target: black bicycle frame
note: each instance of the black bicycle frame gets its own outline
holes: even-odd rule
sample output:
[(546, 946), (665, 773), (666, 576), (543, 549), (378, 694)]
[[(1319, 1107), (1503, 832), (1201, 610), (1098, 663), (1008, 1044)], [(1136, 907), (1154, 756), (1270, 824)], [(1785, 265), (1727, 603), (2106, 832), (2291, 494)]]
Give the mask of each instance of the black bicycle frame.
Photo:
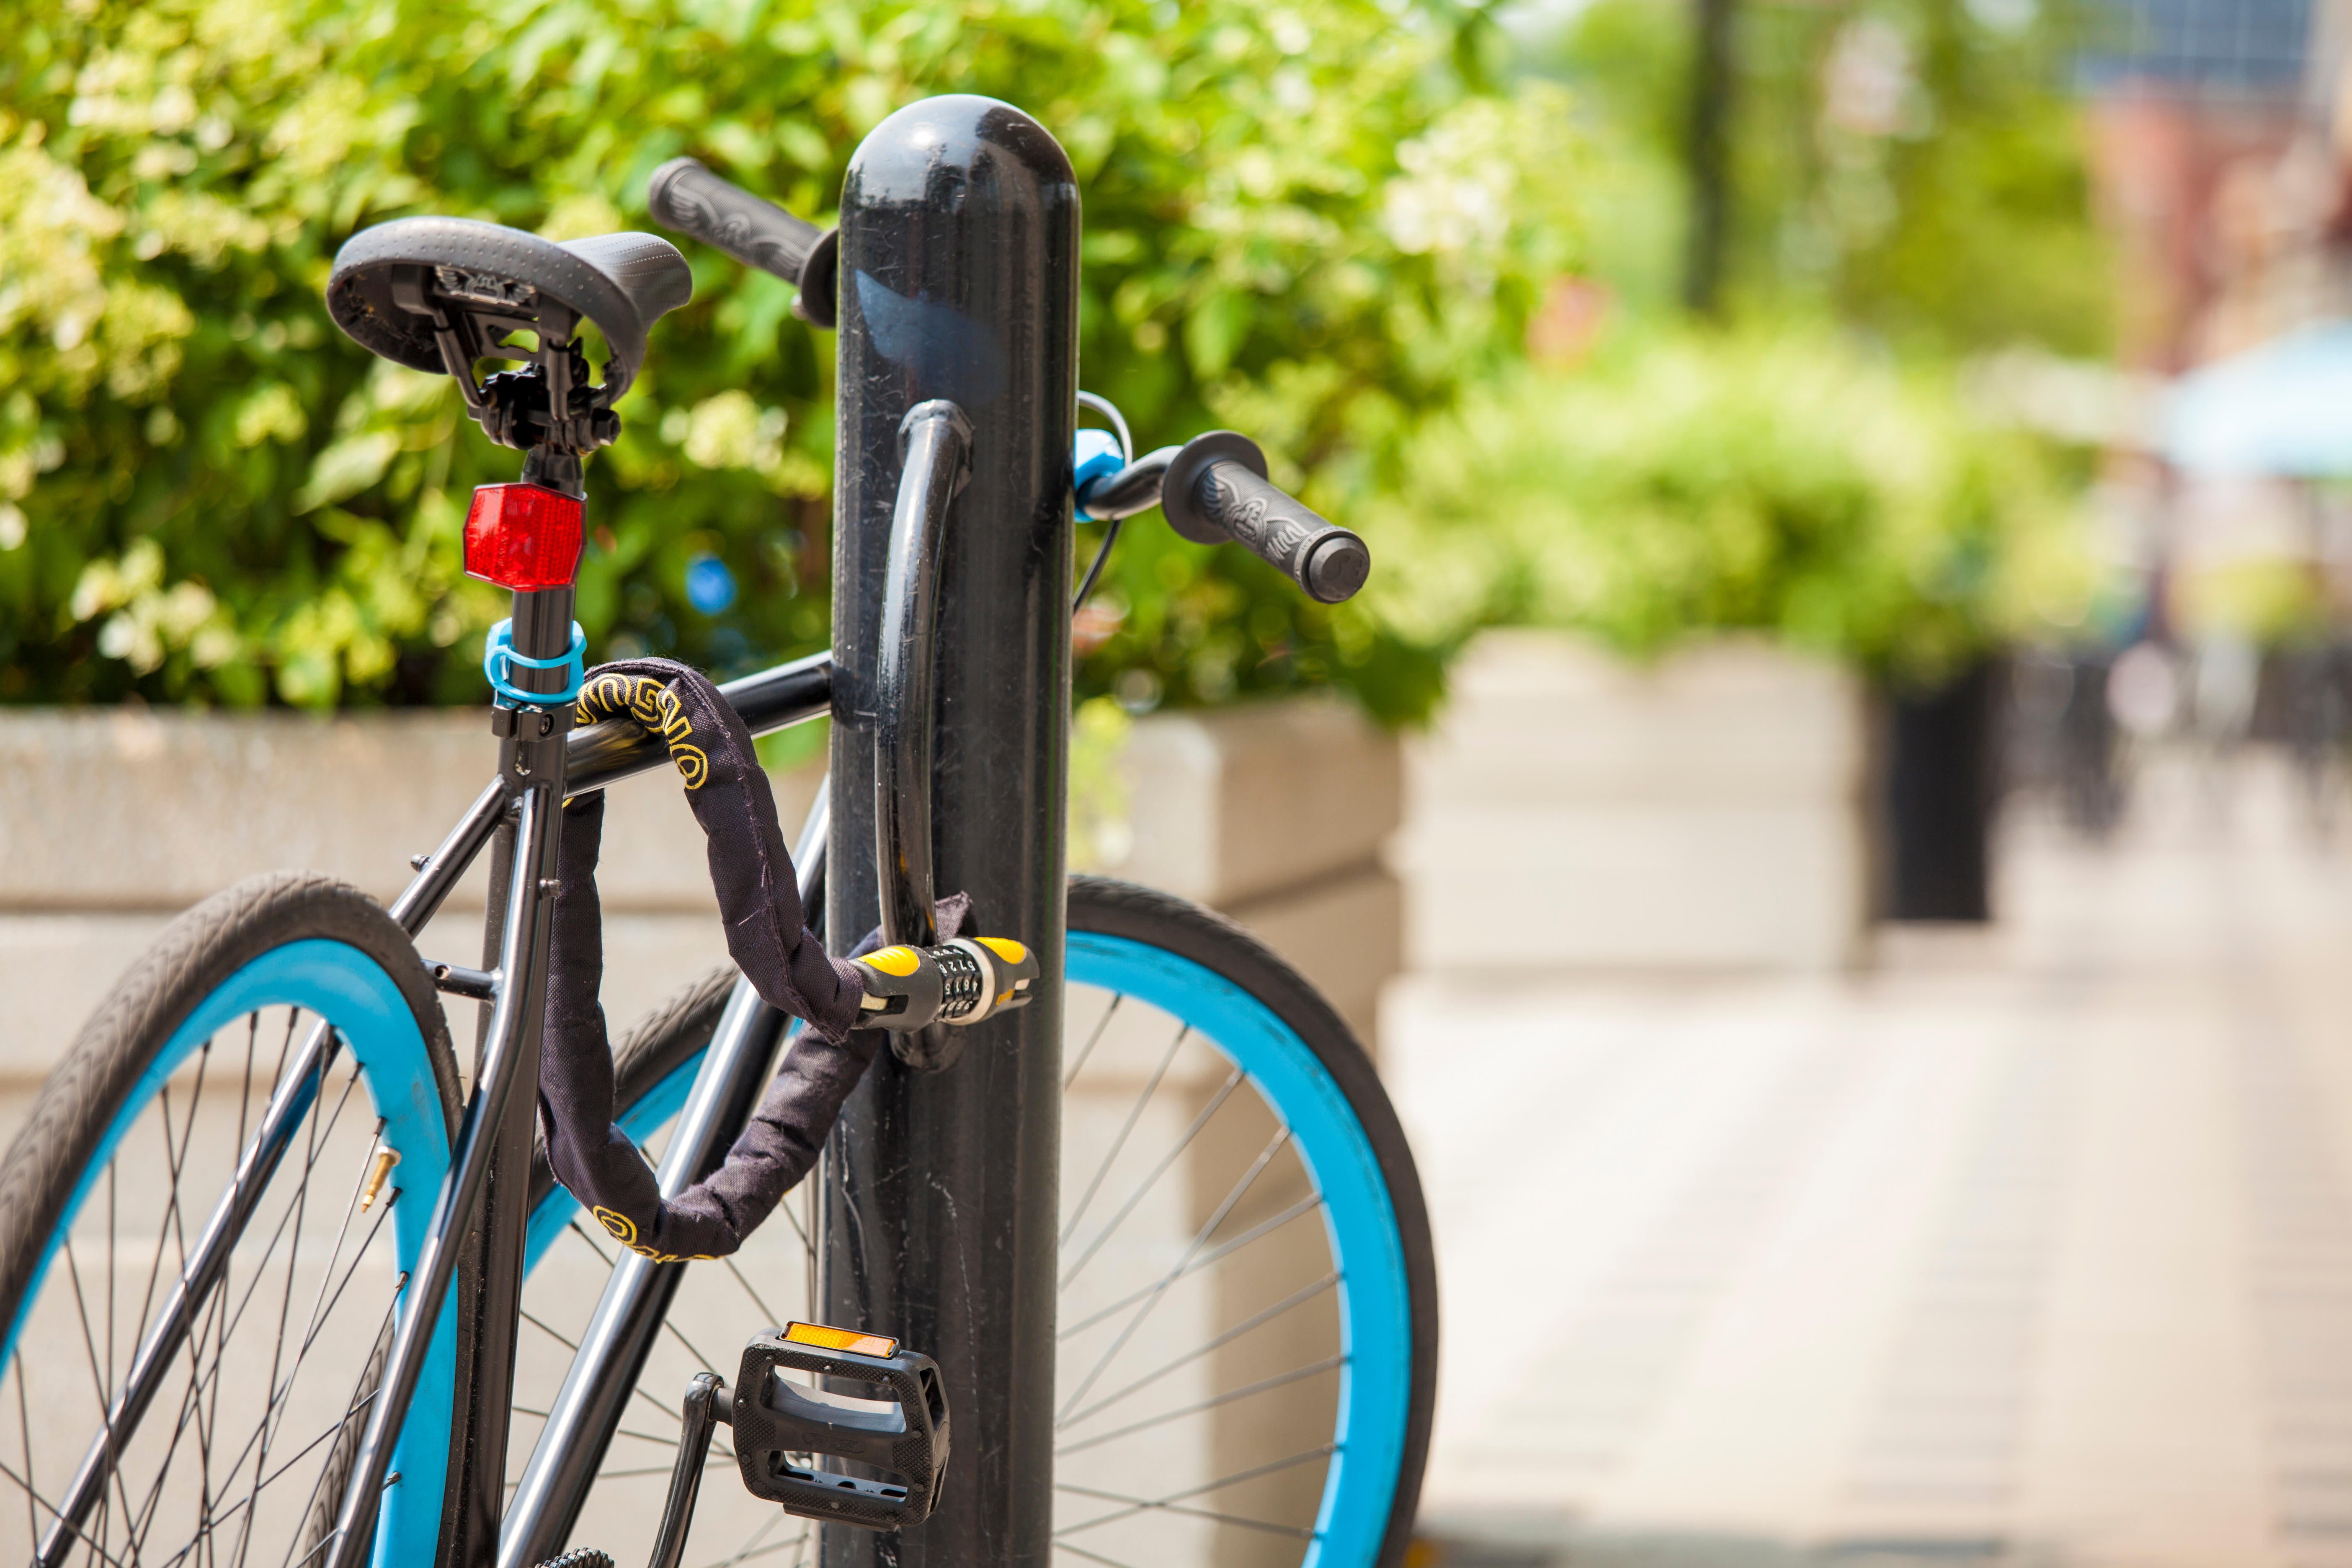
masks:
[[(530, 1568), (562, 1552), (685, 1267), (625, 1258), (608, 1282), (502, 1521), (508, 1416), (519, 1309), (549, 919), (552, 909), (556, 802), (667, 764), (661, 743), (627, 721), (612, 721), (566, 733), (558, 714), (499, 708), (503, 768), (445, 844), (426, 859), (394, 910), (412, 933), (421, 930), (482, 849), (495, 842), (492, 933), (483, 972), (433, 965), (442, 989), (490, 1003), (474, 1091), (353, 1473), (360, 1480), (383, 1468), (415, 1387), (428, 1334), (470, 1242), (478, 1278), (459, 1296), (462, 1338), (457, 1436), (440, 1560), (463, 1565), (495, 1558), (501, 1568)], [(785, 1019), (740, 981), (715, 1033), (658, 1173), (663, 1194), (673, 1195), (714, 1169), (754, 1109), (785, 1034)], [(905, 668), (929, 670), (938, 549), (963, 449), (951, 436), (943, 447), (931, 426), (953, 429), (961, 416), (945, 405), (915, 436), (904, 476), (905, 562), (891, 581)], [(830, 712), (834, 668), (829, 652), (790, 662), (719, 688), (755, 735)], [(822, 792), (795, 847), (804, 906), (821, 910), (831, 822), (829, 791)], [(347, 1493), (334, 1563), (357, 1563), (373, 1518), (357, 1501), (381, 1489)], [(928, 770), (898, 779), (903, 795), (882, 816), (929, 831)], [(902, 721), (913, 735), (929, 732), (929, 680), (909, 679)], [(923, 901), (929, 897), (927, 858), (916, 855)], [(882, 857), (898, 858), (893, 836), (877, 844)]]
[[(459, 1410), (440, 1562), (486, 1563), (499, 1548), (515, 1337), (518, 1327), (549, 923), (555, 888), (556, 813), (562, 800), (668, 764), (660, 743), (622, 720), (567, 731), (562, 710), (498, 709), (502, 767), (390, 910), (411, 935), (421, 933), (483, 850), (497, 845), (485, 971), (432, 965), (442, 990), (488, 1002), (476, 1072), (446, 1179), (354, 1466), (355, 1485), (346, 1495), (331, 1565), (363, 1562), (387, 1463), (443, 1302), (459, 1284)], [(631, 1388), (674, 1289), (677, 1266), (657, 1268), (632, 1257), (617, 1270), (565, 1388), (564, 1419), (551, 1420), (508, 1522), (506, 1560), (532, 1564), (557, 1552), (592, 1479), (611, 1426), (574, 1388)], [(336, 1048), (323, 1025), (307, 1037), (140, 1357), (135, 1358), (110, 1425), (118, 1435), (136, 1426), (166, 1371), (173, 1330), (216, 1282), (244, 1215), (268, 1183)], [(666, 1195), (701, 1177), (749, 1118), (782, 1036), (782, 1018), (740, 984), (719, 1025), (660, 1174)], [(755, 735), (808, 721), (830, 710), (831, 656), (818, 653), (720, 687)], [(569, 645), (570, 593), (518, 595), (541, 602), (517, 616), (517, 647), (530, 657), (556, 657)], [(822, 794), (797, 849), (804, 898), (820, 909), (828, 816)], [(585, 1436), (586, 1450), (549, 1445), (557, 1432)], [(64, 1522), (53, 1530), (59, 1552), (70, 1551), (76, 1535)], [(84, 1467), (103, 1479), (103, 1447)], [(556, 1546), (527, 1555), (551, 1530)]]

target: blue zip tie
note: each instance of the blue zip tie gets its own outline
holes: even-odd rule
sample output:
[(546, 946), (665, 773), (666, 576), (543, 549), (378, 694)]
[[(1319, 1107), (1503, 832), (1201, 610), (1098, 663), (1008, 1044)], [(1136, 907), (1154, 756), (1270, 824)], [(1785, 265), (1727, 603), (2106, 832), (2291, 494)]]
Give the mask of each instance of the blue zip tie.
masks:
[[(1128, 462), (1114, 433), (1096, 427), (1082, 427), (1076, 432), (1073, 457), (1073, 491), (1082, 498), (1086, 488), (1097, 479), (1119, 472)], [(1077, 521), (1097, 521), (1089, 516), (1081, 498), (1075, 510)]]
[[(512, 646), (511, 618), (496, 623), (486, 638), (483, 671), (497, 696), (514, 705), (561, 707), (575, 700), (584, 682), (584, 631), (575, 621), (569, 655), (552, 658), (533, 658), (516, 652)], [(529, 692), (513, 686), (506, 677), (509, 667), (541, 669), (566, 669), (569, 673), (568, 682), (561, 691), (551, 693)]]

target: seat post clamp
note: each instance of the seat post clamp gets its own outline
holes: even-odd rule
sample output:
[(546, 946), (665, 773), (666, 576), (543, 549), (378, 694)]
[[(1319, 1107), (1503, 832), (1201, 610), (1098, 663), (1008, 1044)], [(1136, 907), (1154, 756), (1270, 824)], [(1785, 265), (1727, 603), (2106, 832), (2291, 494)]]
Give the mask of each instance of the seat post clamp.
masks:
[[(584, 682), (584, 630), (574, 621), (570, 649), (566, 655), (552, 658), (533, 658), (513, 649), (512, 622), (510, 617), (496, 623), (486, 637), (483, 670), (497, 697), (512, 705), (560, 707), (575, 701)], [(556, 692), (531, 692), (518, 688), (508, 679), (510, 669), (517, 667), (532, 669), (560, 669), (566, 672), (565, 685)]]

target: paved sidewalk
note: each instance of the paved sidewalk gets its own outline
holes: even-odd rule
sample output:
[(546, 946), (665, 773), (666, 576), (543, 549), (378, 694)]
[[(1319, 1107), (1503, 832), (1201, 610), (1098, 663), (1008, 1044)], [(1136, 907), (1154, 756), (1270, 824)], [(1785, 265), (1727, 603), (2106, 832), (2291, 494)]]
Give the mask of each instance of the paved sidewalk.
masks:
[(2303, 830), (2283, 773), (2256, 763), (2220, 793), (2186, 770), (2150, 777), (2131, 830), (2102, 850), (2018, 812), (2004, 851), (1997, 928), (1893, 932), (1871, 972), (1843, 978), (1551, 983), (1495, 991), (1423, 976), (1391, 994), (1388, 1072), (1420, 1150), (1439, 1241), (1445, 1317), (1443, 1389), (1424, 1522), (1456, 1561), (1744, 1564), (1822, 1560), (2237, 1565), (2352, 1563), (2352, 841), (2323, 848)]

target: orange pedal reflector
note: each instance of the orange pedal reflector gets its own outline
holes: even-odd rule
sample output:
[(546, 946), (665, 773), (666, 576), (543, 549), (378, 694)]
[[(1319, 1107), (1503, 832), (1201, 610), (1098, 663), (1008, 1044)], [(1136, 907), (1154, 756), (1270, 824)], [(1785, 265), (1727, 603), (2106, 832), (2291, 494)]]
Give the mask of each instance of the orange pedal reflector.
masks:
[(812, 1345), (825, 1349), (887, 1359), (896, 1354), (898, 1343), (895, 1339), (846, 1329), (795, 1321), (787, 1325), (782, 1334), (784, 1341)]

